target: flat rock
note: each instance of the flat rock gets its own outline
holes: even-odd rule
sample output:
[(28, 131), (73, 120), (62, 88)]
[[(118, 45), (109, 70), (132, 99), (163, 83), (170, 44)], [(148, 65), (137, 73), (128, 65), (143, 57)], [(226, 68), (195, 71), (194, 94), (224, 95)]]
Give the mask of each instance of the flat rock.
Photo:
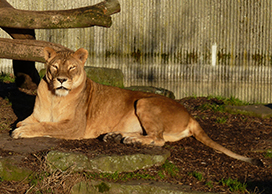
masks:
[(201, 192), (191, 191), (189, 186), (173, 185), (173, 184), (151, 181), (133, 181), (125, 183), (111, 183), (99, 181), (89, 181), (87, 182), (83, 181), (85, 182), (80, 182), (73, 186), (72, 191), (71, 189), (71, 194), (86, 194), (91, 193), (95, 194), (97, 193), (118, 194), (137, 194), (135, 193), (148, 194), (152, 193), (163, 194), (208, 194), (208, 192)]
[(257, 116), (263, 118), (272, 117), (272, 112), (271, 105), (248, 105), (244, 106), (228, 106), (226, 107), (229, 111), (234, 112), (246, 114), (254, 116)]
[(33, 153), (47, 149), (51, 149), (58, 145), (61, 140), (52, 138), (48, 138), (44, 137), (40, 138), (34, 138), (16, 139), (12, 139), (9, 135), (8, 133), (0, 133), (0, 149), (7, 151), (15, 152), (23, 154), (28, 154)]
[(101, 173), (130, 172), (141, 169), (148, 168), (155, 165), (159, 165), (163, 164), (170, 155), (170, 152), (167, 150), (161, 150), (161, 153), (147, 154), (136, 154), (119, 156), (115, 155), (110, 156), (104, 155), (106, 156), (101, 156), (89, 159), (86, 155), (79, 153), (75, 153), (55, 151), (51, 151), (47, 154), (46, 159), (48, 164), (53, 168), (64, 170), (71, 169), (74, 171), (93, 171)]

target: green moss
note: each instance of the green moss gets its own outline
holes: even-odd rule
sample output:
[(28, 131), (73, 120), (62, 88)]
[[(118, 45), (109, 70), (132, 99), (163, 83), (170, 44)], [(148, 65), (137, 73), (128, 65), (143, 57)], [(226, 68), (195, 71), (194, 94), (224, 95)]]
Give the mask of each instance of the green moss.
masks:
[(17, 159), (15, 158), (3, 158), (1, 159), (0, 160), (0, 174), (1, 180), (12, 181), (21, 181), (23, 180), (31, 174), (32, 172), (31, 170), (23, 167), (20, 167), (17, 163)]
[(96, 188), (97, 188), (100, 193), (102, 193), (106, 192), (110, 190), (110, 187), (105, 183), (103, 182), (99, 184), (94, 186)]

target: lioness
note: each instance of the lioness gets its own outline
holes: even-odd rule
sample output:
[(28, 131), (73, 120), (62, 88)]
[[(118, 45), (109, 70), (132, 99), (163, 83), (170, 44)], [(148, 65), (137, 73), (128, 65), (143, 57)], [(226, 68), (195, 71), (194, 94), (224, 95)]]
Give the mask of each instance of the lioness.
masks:
[(105, 141), (112, 139), (116, 141), (121, 141), (126, 144), (132, 144), (139, 143), (145, 145), (163, 146), (168, 141), (177, 141), (186, 137), (193, 136), (202, 143), (233, 158), (261, 166), (262, 162), (257, 159), (253, 159), (236, 154), (218, 144), (209, 138), (197, 122), (187, 111), (182, 105), (171, 99), (160, 95), (148, 93), (131, 91), (114, 87), (98, 84), (87, 78), (84, 70), (84, 66), (89, 52), (81, 47), (75, 52), (57, 52), (51, 48), (46, 47), (44, 50), (44, 55), (46, 62), (47, 72), (45, 76), (41, 81), (38, 87), (34, 110), (30, 116), (17, 124), (17, 128), (12, 132), (12, 138), (27, 138), (47, 136), (48, 137), (68, 139), (81, 139), (96, 138), (102, 134), (106, 134), (103, 139)]

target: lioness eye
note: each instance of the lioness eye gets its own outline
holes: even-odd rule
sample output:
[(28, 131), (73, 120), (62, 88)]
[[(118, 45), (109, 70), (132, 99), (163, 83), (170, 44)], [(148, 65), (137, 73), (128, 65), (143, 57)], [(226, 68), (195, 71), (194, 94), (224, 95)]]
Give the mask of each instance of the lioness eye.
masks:
[(55, 65), (52, 65), (52, 67), (56, 70), (59, 68)]
[(71, 66), (69, 69), (70, 71), (75, 69), (77, 67), (75, 66)]

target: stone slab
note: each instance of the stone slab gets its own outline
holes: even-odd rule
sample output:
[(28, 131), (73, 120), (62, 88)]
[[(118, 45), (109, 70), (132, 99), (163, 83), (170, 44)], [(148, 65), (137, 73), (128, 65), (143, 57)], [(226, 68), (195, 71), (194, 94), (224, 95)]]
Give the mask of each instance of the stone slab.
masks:
[(231, 111), (232, 112), (234, 112), (246, 114), (254, 116), (257, 116), (263, 118), (272, 117), (272, 106), (270, 105), (247, 105), (245, 106), (227, 106), (227, 109)]

